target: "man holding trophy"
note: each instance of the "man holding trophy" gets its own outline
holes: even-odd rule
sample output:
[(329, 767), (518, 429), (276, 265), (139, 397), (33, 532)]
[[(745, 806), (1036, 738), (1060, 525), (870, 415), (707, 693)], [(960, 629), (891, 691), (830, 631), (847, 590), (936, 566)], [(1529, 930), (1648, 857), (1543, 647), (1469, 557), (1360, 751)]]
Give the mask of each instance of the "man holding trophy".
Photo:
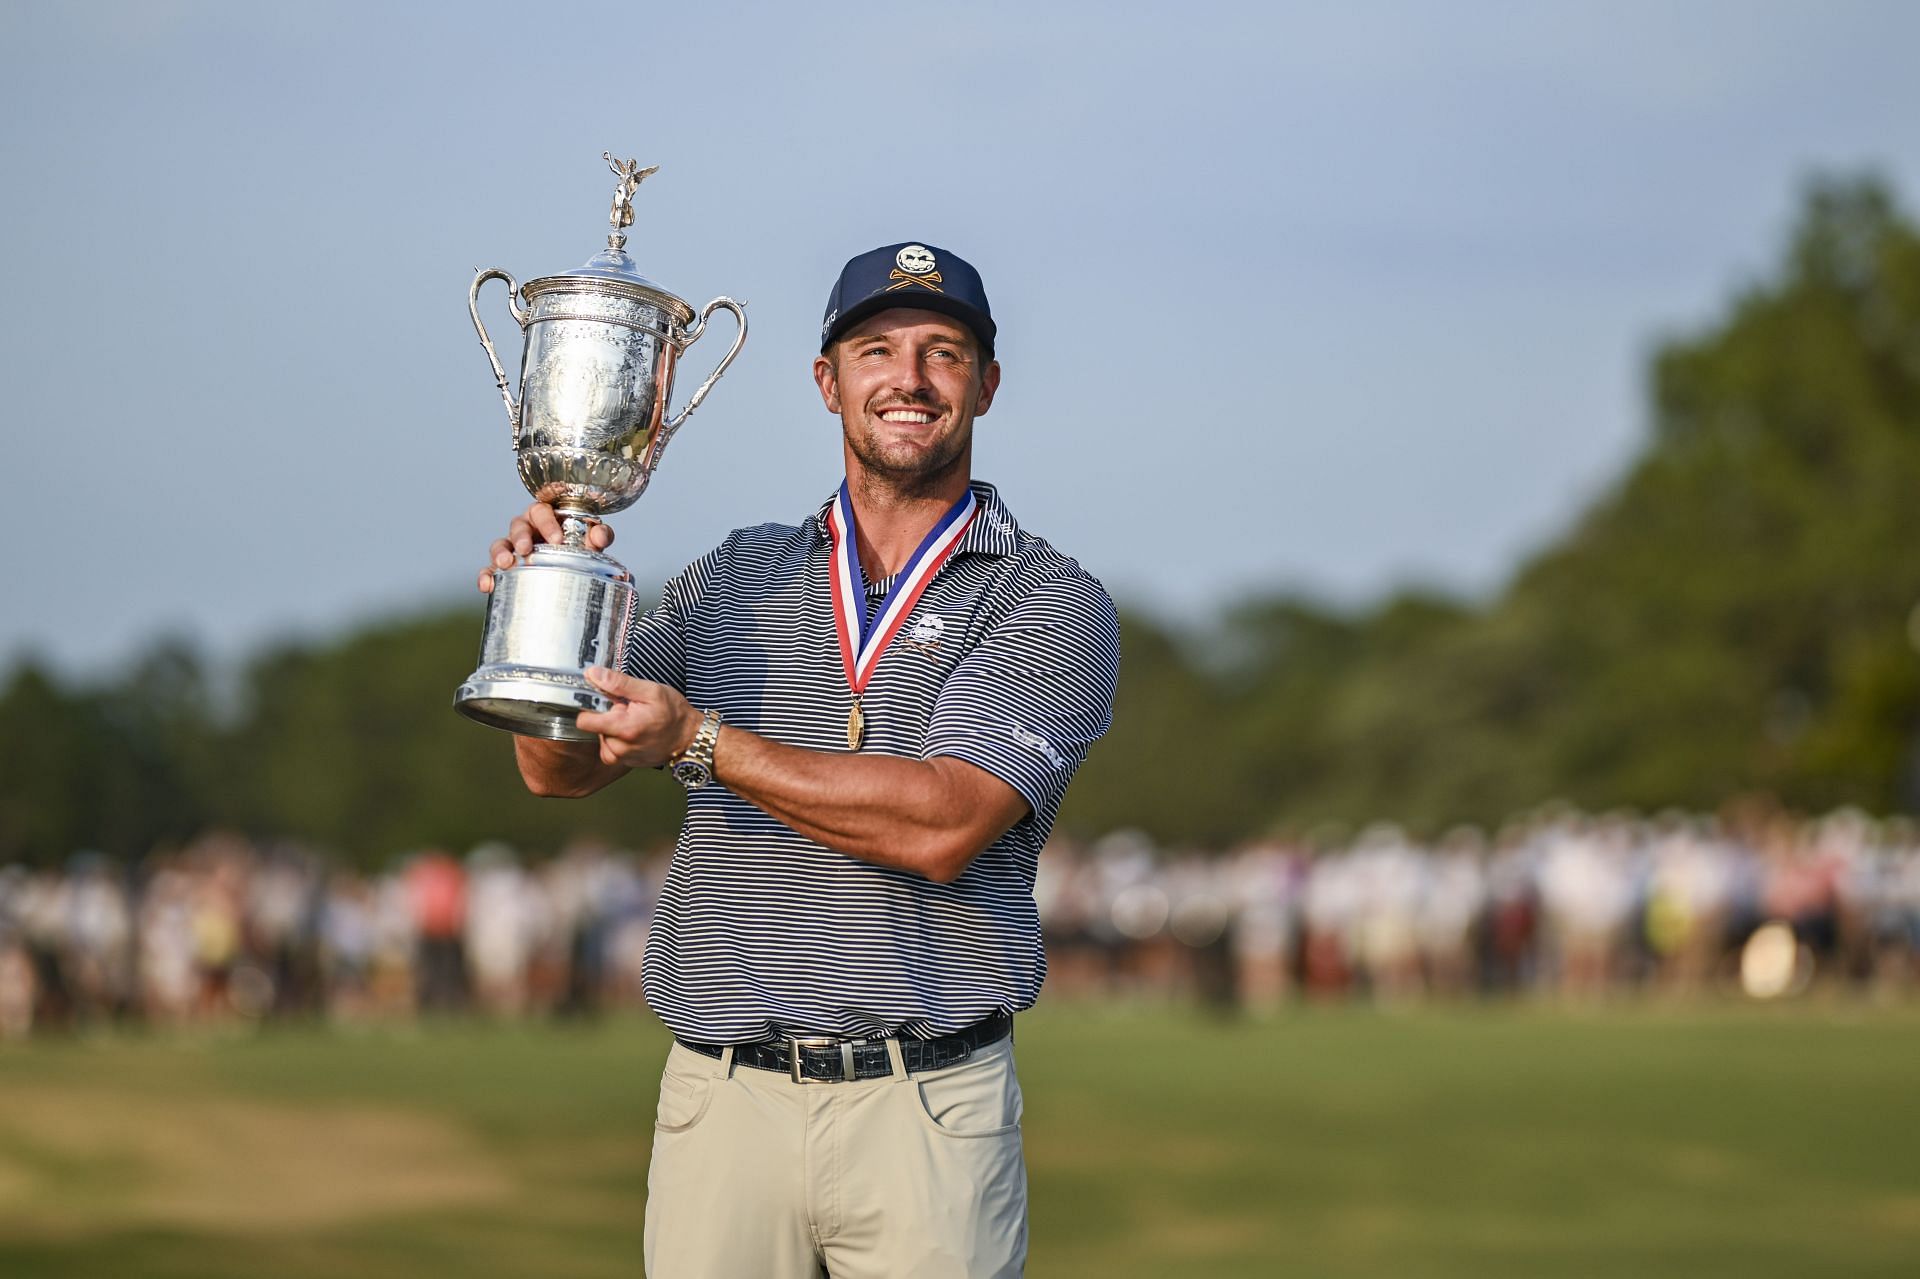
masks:
[[(826, 408), (841, 418), (845, 482), (801, 524), (741, 528), (667, 584), (659, 607), (631, 621), (618, 662), (590, 665), (566, 712), (508, 722), (487, 710), (506, 683), (462, 687), (469, 714), (511, 728), (525, 784), (539, 795), (585, 796), (637, 769), (667, 768), (687, 790), (687, 813), (647, 945), (644, 995), (676, 1037), (662, 1078), (647, 1210), (646, 1269), (653, 1276), (1019, 1275), (1026, 1253), (1026, 1186), (1011, 1019), (1035, 1000), (1046, 968), (1032, 889), (1037, 861), (1072, 773), (1109, 724), (1118, 662), (1118, 626), (1108, 593), (1073, 561), (1018, 526), (993, 487), (971, 479), (971, 433), (1000, 388), (995, 325), (978, 272), (946, 249), (903, 242), (853, 257), (831, 290), (813, 375)], [(516, 574), (531, 582), (547, 556), (602, 560), (612, 532), (558, 489), (512, 521), (479, 579), (490, 600), (489, 638), (524, 624), (494, 618)], [(532, 375), (518, 405), (508, 397), (526, 464)], [(668, 321), (646, 320), (663, 347), (686, 344)], [(568, 302), (566, 324), (591, 311)]]

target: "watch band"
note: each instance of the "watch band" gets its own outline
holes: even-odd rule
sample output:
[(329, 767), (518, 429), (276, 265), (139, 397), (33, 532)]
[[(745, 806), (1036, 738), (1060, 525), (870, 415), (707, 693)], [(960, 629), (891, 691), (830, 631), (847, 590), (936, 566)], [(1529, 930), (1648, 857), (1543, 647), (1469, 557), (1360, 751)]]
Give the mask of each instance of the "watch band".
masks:
[(718, 732), (724, 720), (719, 709), (709, 708), (704, 713), (700, 728), (687, 748), (669, 759), (669, 768), (676, 780), (691, 791), (704, 786), (712, 780), (714, 756)]

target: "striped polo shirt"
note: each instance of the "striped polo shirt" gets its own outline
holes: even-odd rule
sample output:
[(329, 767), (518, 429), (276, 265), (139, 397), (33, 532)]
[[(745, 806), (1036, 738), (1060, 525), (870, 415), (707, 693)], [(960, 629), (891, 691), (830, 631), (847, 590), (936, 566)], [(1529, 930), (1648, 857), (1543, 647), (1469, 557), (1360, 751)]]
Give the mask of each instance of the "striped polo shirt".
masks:
[[(858, 860), (803, 836), (717, 783), (688, 793), (686, 817), (655, 914), (643, 961), (643, 991), (652, 1009), (682, 1039), (737, 1043), (782, 1034), (936, 1036), (1034, 1003), (1046, 968), (1033, 890), (1037, 861), (1071, 776), (1110, 722), (1120, 649), (1114, 604), (1100, 583), (1044, 540), (1020, 529), (992, 486), (975, 482), (979, 513), (880, 659), (861, 697), (867, 728), (862, 753), (964, 759), (1012, 785), (1033, 810), (948, 884)], [(831, 600), (831, 544), (824, 517), (831, 500), (797, 527), (771, 524), (739, 530), (665, 585), (661, 604), (635, 624), (626, 655), (629, 674), (679, 688), (696, 708), (719, 708), (728, 723), (795, 747), (844, 753), (852, 695), (842, 665)], [(892, 583), (889, 579), (865, 584), (871, 609)]]

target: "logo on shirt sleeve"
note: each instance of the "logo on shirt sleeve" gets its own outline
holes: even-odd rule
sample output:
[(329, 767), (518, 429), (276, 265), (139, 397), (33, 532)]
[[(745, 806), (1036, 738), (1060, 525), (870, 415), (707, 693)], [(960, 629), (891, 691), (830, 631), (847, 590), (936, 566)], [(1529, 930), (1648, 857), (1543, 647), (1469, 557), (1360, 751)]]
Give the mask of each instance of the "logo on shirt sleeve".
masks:
[(1043, 755), (1056, 769), (1064, 769), (1068, 766), (1066, 761), (1046, 738), (1017, 724), (1009, 725), (1011, 735), (1016, 742)]

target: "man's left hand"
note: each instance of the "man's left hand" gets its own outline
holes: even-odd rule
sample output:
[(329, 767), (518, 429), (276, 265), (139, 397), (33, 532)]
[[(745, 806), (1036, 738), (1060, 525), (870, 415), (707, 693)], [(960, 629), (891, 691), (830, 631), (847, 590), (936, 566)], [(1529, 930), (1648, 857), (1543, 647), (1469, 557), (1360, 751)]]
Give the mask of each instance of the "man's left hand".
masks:
[(698, 732), (703, 717), (677, 690), (665, 685), (637, 679), (607, 668), (589, 667), (585, 673), (589, 682), (615, 704), (606, 712), (582, 712), (577, 718), (577, 727), (600, 736), (600, 758), (605, 764), (637, 768), (660, 768), (673, 755), (689, 746)]

